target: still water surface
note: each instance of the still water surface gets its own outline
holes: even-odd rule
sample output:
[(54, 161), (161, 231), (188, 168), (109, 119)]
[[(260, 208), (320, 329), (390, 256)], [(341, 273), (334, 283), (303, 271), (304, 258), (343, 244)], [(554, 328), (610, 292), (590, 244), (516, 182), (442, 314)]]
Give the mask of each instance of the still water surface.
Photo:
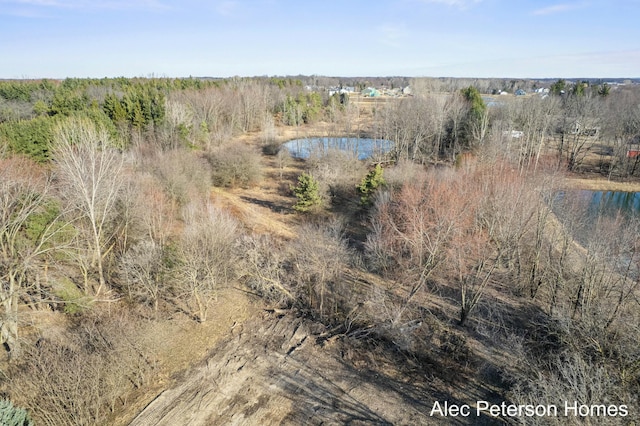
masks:
[(321, 153), (331, 149), (336, 149), (353, 153), (361, 160), (369, 158), (377, 154), (383, 154), (391, 150), (393, 146), (393, 142), (388, 140), (364, 138), (334, 137), (321, 137), (315, 138), (296, 139), (285, 143), (284, 147), (288, 149), (293, 157), (305, 159), (309, 158), (312, 153), (317, 152)]
[(621, 214), (629, 218), (640, 216), (640, 192), (608, 191), (574, 190), (569, 190), (560, 192), (556, 201), (560, 201), (564, 206), (569, 204), (583, 210), (589, 217), (594, 218), (600, 215), (608, 216), (612, 217)]
[(616, 220), (621, 220), (617, 226), (622, 226), (626, 228), (630, 220), (640, 219), (640, 192), (606, 191), (576, 190), (565, 190), (557, 193), (553, 203), (553, 209), (560, 221), (568, 225), (575, 239), (581, 244), (585, 245), (594, 238), (600, 238), (596, 230), (599, 226), (608, 223), (607, 219)]

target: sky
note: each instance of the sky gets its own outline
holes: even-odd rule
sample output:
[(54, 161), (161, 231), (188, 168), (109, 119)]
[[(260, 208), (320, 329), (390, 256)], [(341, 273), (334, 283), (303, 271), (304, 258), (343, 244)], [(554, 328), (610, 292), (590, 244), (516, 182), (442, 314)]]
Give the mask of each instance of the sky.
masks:
[(375, 76), (517, 78), (640, 78), (640, 0), (213, 0), (0, 0), (0, 78), (200, 77), (321, 75), (326, 76)]

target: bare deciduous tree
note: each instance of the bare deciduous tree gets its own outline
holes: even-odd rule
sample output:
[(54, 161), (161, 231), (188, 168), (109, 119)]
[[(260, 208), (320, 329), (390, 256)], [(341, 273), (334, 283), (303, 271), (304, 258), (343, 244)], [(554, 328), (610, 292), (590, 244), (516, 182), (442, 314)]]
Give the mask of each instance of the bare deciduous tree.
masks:
[(248, 286), (269, 301), (285, 306), (294, 303), (295, 296), (286, 279), (287, 272), (285, 268), (287, 257), (274, 238), (266, 235), (259, 235), (255, 236), (247, 236), (242, 239), (242, 266), (241, 275)]
[[(133, 204), (134, 215), (140, 223), (143, 235), (142, 238), (147, 239), (161, 245), (166, 245), (173, 228), (175, 225), (177, 210), (177, 202), (171, 199), (170, 195), (166, 194), (161, 185), (150, 173), (138, 173), (133, 191), (135, 200)], [(198, 194), (193, 197), (197, 198), (201, 195)]]
[(637, 91), (627, 89), (616, 91), (615, 96), (607, 97), (603, 114), (603, 138), (608, 142), (611, 152), (603, 150), (603, 154), (611, 154), (611, 159), (608, 164), (603, 160), (603, 167), (609, 167), (602, 170), (608, 172), (608, 177), (634, 175), (640, 168), (640, 156), (629, 157), (627, 152), (631, 149), (637, 149), (640, 138), (640, 105), (639, 101), (640, 95)]
[(46, 223), (35, 235), (30, 235), (26, 232), (30, 222), (43, 208), (48, 196), (50, 182), (48, 178), (40, 174), (33, 163), (22, 159), (0, 160), (0, 304), (2, 308), (0, 315), (0, 342), (6, 345), (14, 356), (19, 354), (18, 328), (18, 318), (20, 299), (32, 284), (34, 271), (43, 255), (56, 248), (53, 239), (57, 229), (53, 221)]
[(370, 259), (379, 264), (387, 265), (388, 270), (396, 272), (402, 287), (406, 290), (403, 302), (398, 309), (393, 322), (394, 326), (399, 325), (405, 312), (419, 292), (425, 288), (434, 274), (447, 258), (449, 249), (454, 241), (460, 241), (469, 221), (473, 219), (474, 210), (469, 206), (469, 200), (461, 196), (460, 187), (465, 184), (462, 179), (456, 177), (453, 171), (449, 172), (429, 172), (424, 180), (405, 184), (398, 193), (388, 198), (381, 198), (376, 206), (376, 213), (373, 220), (373, 231), (367, 238), (366, 247)]
[(262, 179), (263, 171), (260, 155), (254, 148), (246, 144), (240, 143), (231, 143), (217, 148), (207, 153), (207, 158), (211, 166), (212, 172), (212, 178), (214, 185), (225, 187), (247, 187), (255, 185)]
[(8, 390), (14, 399), (29, 408), (36, 422), (43, 425), (100, 425), (108, 423), (108, 416), (126, 404), (128, 393), (144, 385), (156, 365), (153, 347), (145, 346), (134, 321), (126, 317), (111, 317), (98, 315), (91, 318), (83, 317), (83, 322), (65, 333), (63, 338), (42, 339), (28, 349), (20, 363), (14, 365)]
[(337, 281), (350, 261), (352, 256), (343, 236), (341, 224), (336, 222), (325, 225), (317, 225), (311, 224), (303, 226), (298, 233), (298, 238), (293, 245), (294, 252), (293, 256), (296, 280), (302, 285), (297, 289), (300, 298), (310, 307), (318, 312), (321, 318), (331, 317), (328, 305), (334, 311), (340, 295), (337, 289), (339, 284)]
[(569, 171), (575, 171), (579, 169), (588, 153), (593, 147), (600, 137), (600, 130), (602, 102), (600, 99), (585, 95), (584, 96), (572, 95), (566, 98), (564, 102), (560, 126), (560, 142), (558, 145), (558, 151), (561, 160), (566, 161), (566, 166)]
[(559, 100), (555, 97), (548, 97), (544, 99), (537, 97), (531, 97), (529, 98), (519, 98), (507, 107), (512, 115), (512, 119), (511, 128), (502, 130), (507, 133), (507, 137), (511, 138), (511, 131), (513, 130), (522, 132), (522, 136), (513, 140), (513, 148), (517, 151), (519, 164), (521, 169), (526, 169), (532, 166), (536, 170), (542, 154), (552, 130), (552, 126), (557, 117), (559, 109)]
[[(109, 135), (104, 128), (99, 128), (88, 119), (73, 118), (56, 129), (53, 155), (57, 174), (61, 182), (61, 190), (78, 218), (77, 225), (78, 229), (85, 233), (88, 247), (80, 248), (87, 251), (92, 265), (97, 270), (99, 285), (94, 294), (100, 294), (106, 286), (104, 264), (111, 245), (111, 234), (116, 205), (122, 184), (123, 157), (112, 145)], [(84, 292), (90, 292), (87, 287)]]
[(126, 287), (125, 287), (130, 298), (135, 300), (139, 299), (152, 306), (155, 313), (157, 314), (160, 300), (165, 292), (167, 285), (163, 261), (163, 247), (152, 240), (143, 240), (132, 246), (120, 259), (120, 272)]
[(185, 210), (185, 226), (177, 246), (177, 262), (175, 284), (180, 295), (186, 299), (194, 316), (201, 322), (206, 322), (210, 302), (215, 299), (220, 288), (230, 282), (235, 277), (238, 256), (234, 245), (240, 233), (238, 224), (231, 216), (210, 204), (202, 206), (191, 204)]

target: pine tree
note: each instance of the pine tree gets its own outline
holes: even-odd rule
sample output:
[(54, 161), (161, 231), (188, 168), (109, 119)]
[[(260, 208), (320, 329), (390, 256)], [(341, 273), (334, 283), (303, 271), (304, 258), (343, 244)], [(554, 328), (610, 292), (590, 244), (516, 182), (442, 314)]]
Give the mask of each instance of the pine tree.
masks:
[(302, 173), (298, 178), (298, 185), (292, 189), (298, 201), (293, 207), (296, 211), (303, 212), (307, 212), (320, 205), (322, 200), (320, 195), (319, 182), (312, 176), (306, 173)]
[(368, 173), (357, 187), (358, 190), (361, 195), (360, 202), (361, 206), (367, 206), (371, 204), (371, 196), (375, 191), (378, 187), (385, 185), (385, 181), (383, 175), (383, 170), (379, 163), (375, 168)]
[(27, 411), (21, 408), (15, 407), (9, 400), (0, 399), (0, 424), (4, 426), (33, 426), (33, 422), (30, 417)]

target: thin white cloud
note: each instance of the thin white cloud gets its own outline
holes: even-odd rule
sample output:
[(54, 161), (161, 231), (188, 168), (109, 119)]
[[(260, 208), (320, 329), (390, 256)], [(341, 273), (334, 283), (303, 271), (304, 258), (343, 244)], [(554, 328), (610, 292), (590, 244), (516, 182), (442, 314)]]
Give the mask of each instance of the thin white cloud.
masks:
[(230, 16), (234, 15), (237, 11), (239, 6), (239, 2), (235, 0), (224, 0), (216, 3), (215, 7), (218, 14), (225, 16)]
[(4, 0), (0, 3), (5, 3), (17, 5), (21, 5), (42, 6), (51, 6), (55, 7), (59, 6), (60, 2), (53, 0), (18, 0), (10, 1)]
[(557, 4), (535, 10), (531, 13), (534, 15), (539, 15), (537, 16), (546, 15), (550, 15), (554, 14), (567, 12), (573, 10), (578, 9), (584, 6), (582, 3), (578, 4), (564, 3), (562, 4)]
[(378, 25), (377, 29), (380, 35), (380, 43), (393, 47), (398, 47), (402, 46), (403, 42), (408, 36), (408, 32), (403, 24), (386, 24), (379, 26)]

